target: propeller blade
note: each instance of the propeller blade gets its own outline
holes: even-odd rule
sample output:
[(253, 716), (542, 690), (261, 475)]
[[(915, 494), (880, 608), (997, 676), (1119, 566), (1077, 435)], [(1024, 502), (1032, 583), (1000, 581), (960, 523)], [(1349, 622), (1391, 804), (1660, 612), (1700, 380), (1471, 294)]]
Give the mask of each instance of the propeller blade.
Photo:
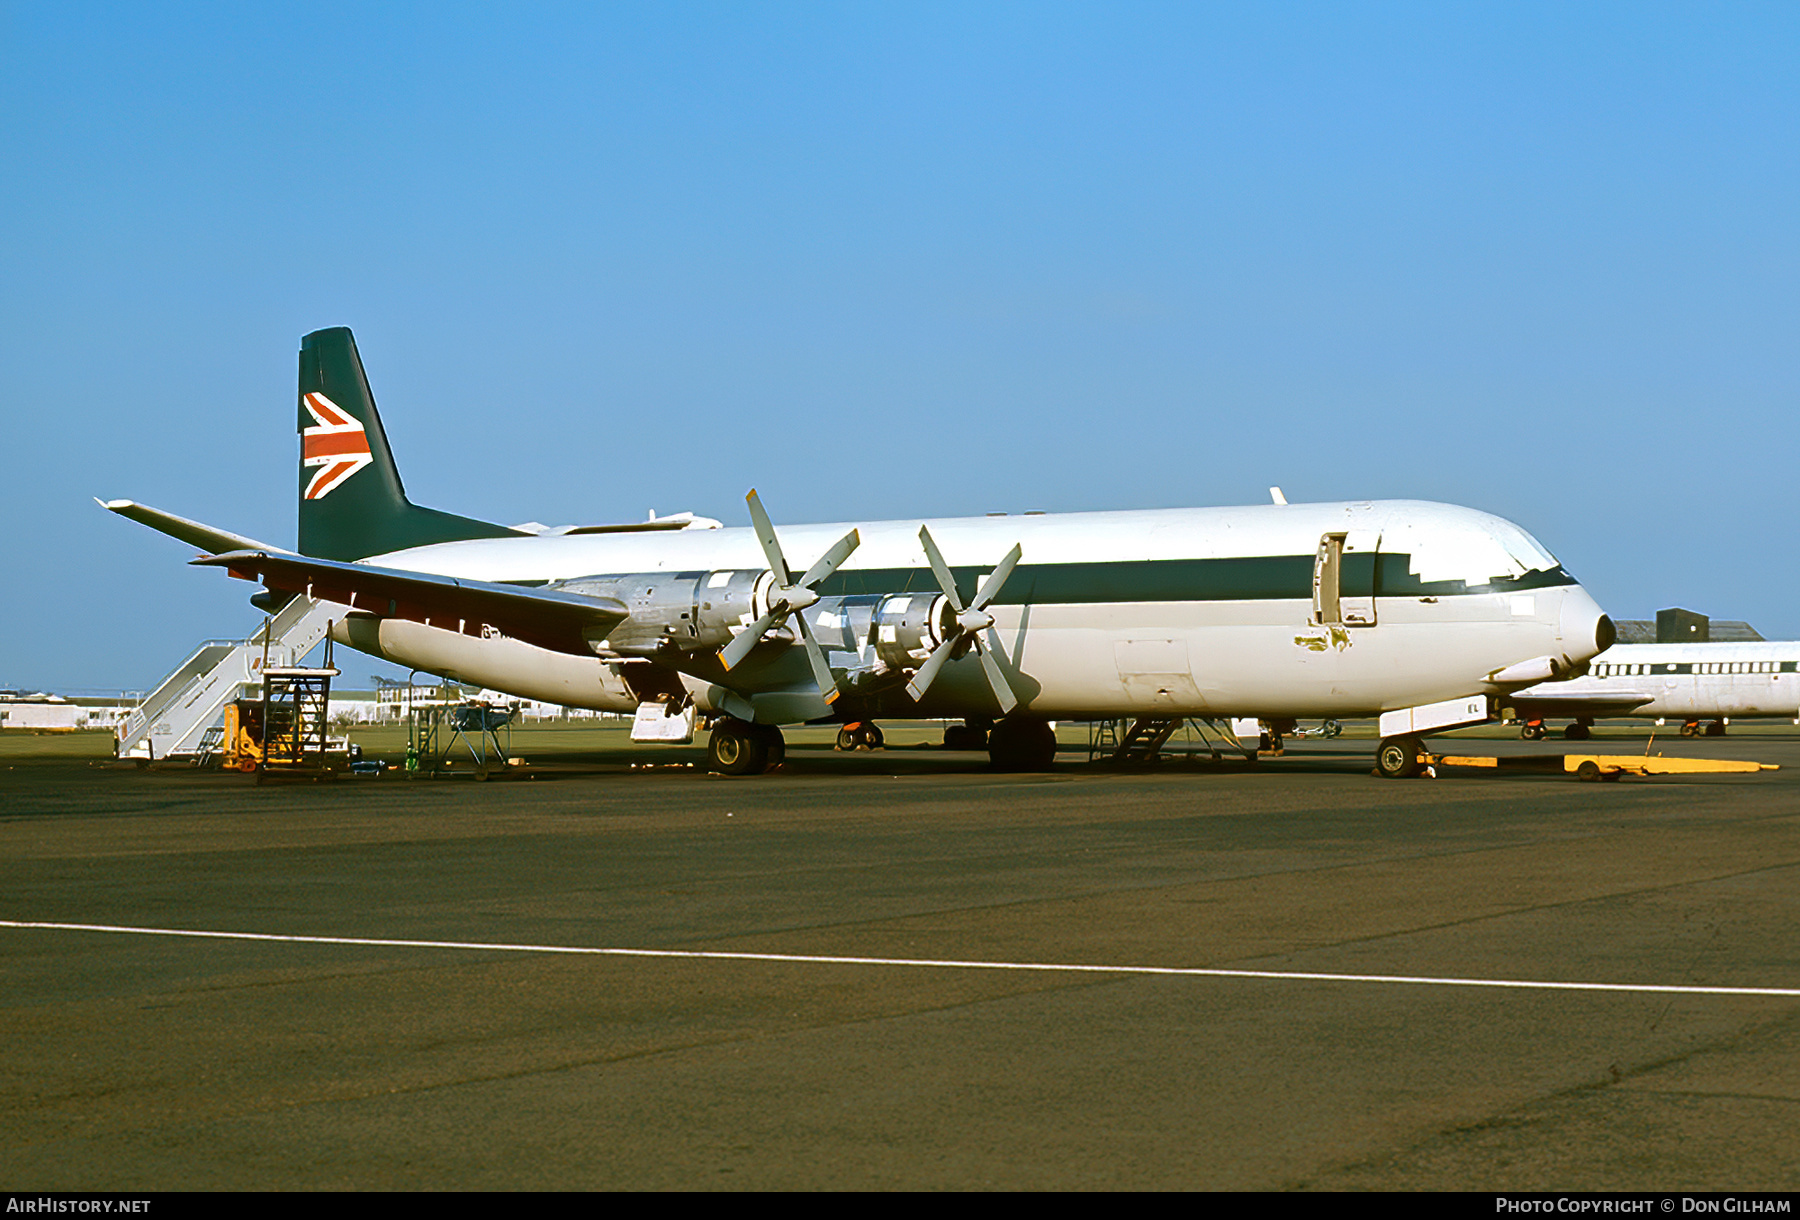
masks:
[(984, 609), (999, 591), (1021, 558), (1022, 549), (1020, 545), (1016, 544), (1011, 550), (985, 579), (969, 609)]
[(990, 685), (1004, 713), (1011, 713), (1019, 702), (993, 653), (997, 650), (977, 639), (976, 646)]
[(722, 663), (727, 670), (733, 668), (749, 654), (766, 633), (783, 614), (781, 610), (772, 610), (739, 633), (721, 650), (720, 657)]
[(779, 586), (788, 587), (793, 585), (791, 572), (787, 566), (771, 521), (762, 506), (757, 492), (753, 489), (747, 494), (747, 502), (752, 520), (755, 534)]
[(922, 526), (919, 535), (931, 566), (943, 592), (956, 612), (960, 614), (965, 608), (956, 589), (954, 578), (926, 527)]
[(828, 703), (836, 699), (839, 693), (825, 657), (803, 615), (796, 612), (819, 601), (813, 586), (827, 578), (860, 544), (860, 534), (853, 528), (813, 564), (797, 584), (785, 559), (772, 522), (761, 503), (758, 493), (752, 488), (746, 498), (755, 533), (775, 582), (769, 593), (772, 609), (736, 636), (719, 652), (721, 663), (728, 671), (744, 660), (774, 625), (796, 616), (818, 687)]
[(860, 536), (858, 530), (852, 529), (812, 565), (800, 579), (799, 585), (811, 589), (834, 572), (838, 567), (860, 544)]
[(908, 694), (916, 701), (922, 698), (934, 680), (938, 673), (951, 657), (960, 638), (955, 637), (940, 644), (909, 681), (907, 687)]
[(807, 654), (813, 670), (816, 684), (827, 703), (835, 702), (840, 693), (822, 649), (816, 640), (803, 614), (796, 614), (795, 618), (798, 623)]

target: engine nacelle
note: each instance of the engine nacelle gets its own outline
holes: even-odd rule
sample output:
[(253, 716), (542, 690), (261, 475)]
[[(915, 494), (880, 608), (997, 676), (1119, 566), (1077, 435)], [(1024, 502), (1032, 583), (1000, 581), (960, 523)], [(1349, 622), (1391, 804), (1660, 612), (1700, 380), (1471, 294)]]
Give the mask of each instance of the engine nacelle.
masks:
[[(557, 590), (615, 599), (628, 607), (629, 617), (594, 646), (603, 654), (638, 657), (716, 651), (769, 611), (774, 578), (768, 570), (717, 570), (700, 572), (660, 572), (574, 579), (552, 586)], [(938, 645), (955, 634), (954, 610), (941, 594), (924, 592), (878, 596), (828, 597), (809, 612), (821, 643), (828, 650), (858, 652), (873, 644), (875, 672), (915, 671)], [(770, 635), (773, 639), (795, 635), (791, 622)]]
[(716, 650), (731, 640), (735, 629), (749, 624), (767, 610), (767, 589), (774, 583), (770, 572), (754, 570), (722, 570), (706, 572), (659, 572), (576, 579), (557, 583), (554, 589), (591, 596), (615, 598), (626, 606), (630, 615), (595, 646), (601, 651), (633, 656), (647, 656), (671, 649), (687, 652)]
[[(916, 593), (892, 595), (883, 598), (876, 608), (874, 618), (874, 644), (878, 660), (890, 670), (915, 670), (953, 631), (953, 609), (941, 594)], [(945, 622), (946, 614), (952, 617), (951, 624)]]

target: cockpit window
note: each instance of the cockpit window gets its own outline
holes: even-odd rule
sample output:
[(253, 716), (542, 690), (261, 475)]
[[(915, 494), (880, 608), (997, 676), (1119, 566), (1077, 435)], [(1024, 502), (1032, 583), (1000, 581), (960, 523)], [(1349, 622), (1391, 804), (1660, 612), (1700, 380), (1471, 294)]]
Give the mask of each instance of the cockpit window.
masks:
[(1385, 595), (1494, 591), (1542, 587), (1575, 583), (1548, 552), (1523, 529), (1495, 517), (1476, 522), (1463, 521), (1400, 523), (1383, 530), (1378, 569), (1378, 593)]

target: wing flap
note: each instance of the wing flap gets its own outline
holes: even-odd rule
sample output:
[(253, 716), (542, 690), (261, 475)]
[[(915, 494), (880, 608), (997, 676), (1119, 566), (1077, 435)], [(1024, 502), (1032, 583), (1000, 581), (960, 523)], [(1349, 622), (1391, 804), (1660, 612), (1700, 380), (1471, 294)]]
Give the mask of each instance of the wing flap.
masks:
[(379, 617), (396, 618), (479, 637), (488, 629), (550, 650), (582, 656), (594, 655), (594, 645), (629, 615), (625, 605), (615, 599), (490, 583), (244, 548), (193, 560), (194, 565), (223, 567), (236, 578), (259, 581), (268, 587), (338, 604)]

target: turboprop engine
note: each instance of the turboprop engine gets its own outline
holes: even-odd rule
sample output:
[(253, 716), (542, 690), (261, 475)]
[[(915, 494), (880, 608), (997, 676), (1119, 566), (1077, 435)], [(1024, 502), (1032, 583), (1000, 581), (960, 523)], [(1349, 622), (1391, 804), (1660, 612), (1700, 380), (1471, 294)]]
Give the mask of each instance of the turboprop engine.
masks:
[(874, 613), (874, 645), (877, 658), (890, 670), (915, 671), (954, 630), (954, 619), (947, 631), (942, 622), (948, 604), (941, 594), (929, 593), (887, 595), (881, 599)]
[(719, 650), (768, 609), (768, 590), (774, 580), (769, 572), (760, 570), (720, 570), (707, 572), (658, 572), (569, 580), (553, 586), (556, 590), (596, 597), (616, 599), (627, 607), (630, 615), (595, 646), (602, 651), (646, 657), (670, 649), (688, 652)]
[[(704, 572), (655, 572), (570, 580), (553, 585), (554, 590), (617, 600), (629, 609), (629, 617), (594, 646), (603, 653), (641, 657), (666, 656), (670, 650), (693, 654), (722, 649), (770, 612), (776, 583), (769, 570), (719, 570)], [(823, 645), (839, 653), (861, 654), (864, 666), (873, 661), (874, 673), (913, 674), (939, 648), (958, 634), (955, 610), (941, 593), (917, 593), (823, 597), (808, 613)], [(798, 642), (795, 630), (784, 623), (769, 630), (769, 638)]]

